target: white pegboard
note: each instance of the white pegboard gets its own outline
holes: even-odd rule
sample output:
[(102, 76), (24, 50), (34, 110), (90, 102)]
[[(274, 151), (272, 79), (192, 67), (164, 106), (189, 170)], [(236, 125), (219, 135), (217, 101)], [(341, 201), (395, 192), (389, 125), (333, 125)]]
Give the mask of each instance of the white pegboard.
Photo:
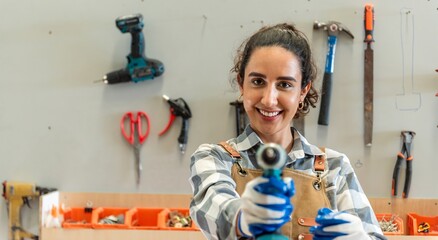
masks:
[[(416, 131), (413, 152), (414, 158), (411, 197), (434, 198), (438, 193), (431, 178), (434, 174), (434, 153), (438, 140), (437, 98), (433, 96), (438, 88), (436, 56), (438, 52), (438, 33), (436, 23), (438, 19), (438, 1), (374, 1), (376, 18), (374, 52), (374, 141), (371, 150), (363, 146), (363, 8), (366, 1), (281, 0), (271, 1), (252, 0), (224, 1), (203, 0), (177, 1), (155, 1), (149, 0), (127, 1), (106, 0), (92, 1), (17, 1), (7, 0), (0, 3), (0, 73), (0, 176), (5, 180), (27, 181), (65, 191), (106, 192), (178, 193), (190, 193), (191, 189), (188, 183), (190, 155), (201, 143), (216, 142), (233, 137), (235, 133), (234, 110), (228, 104), (239, 96), (231, 87), (228, 80), (234, 54), (241, 41), (263, 25), (286, 21), (295, 23), (310, 39), (321, 74), (316, 85), (320, 87), (326, 52), (326, 34), (312, 30), (313, 20), (334, 20), (344, 23), (355, 36), (355, 40), (339, 37), (336, 53), (330, 125), (326, 128), (317, 125), (318, 109), (313, 109), (306, 120), (306, 134), (310, 142), (332, 148), (347, 154), (354, 165), (359, 161), (364, 165), (355, 169), (367, 194), (373, 197), (389, 197), (393, 165), (400, 147), (399, 132), (407, 129)], [(114, 22), (117, 17), (135, 13), (142, 13), (145, 25), (146, 56), (163, 61), (166, 69), (164, 75), (151, 81), (110, 86), (92, 83), (108, 72), (125, 67), (131, 38), (117, 29)], [(400, 112), (394, 106), (395, 94), (400, 91), (401, 64), (400, 47), (400, 11), (404, 6), (415, 10), (415, 74), (416, 88), (423, 96), (421, 109), (414, 112)], [(120, 135), (119, 122), (124, 112), (141, 109), (150, 115), (152, 128), (149, 137), (141, 148), (144, 170), (140, 187), (136, 187), (133, 150)], [(178, 118), (165, 136), (157, 137), (168, 121), (170, 107), (160, 98), (164, 94), (174, 98), (183, 97), (192, 109), (187, 153), (181, 157), (176, 144), (182, 122)], [(6, 232), (7, 219), (2, 207), (0, 211), (0, 232)]]

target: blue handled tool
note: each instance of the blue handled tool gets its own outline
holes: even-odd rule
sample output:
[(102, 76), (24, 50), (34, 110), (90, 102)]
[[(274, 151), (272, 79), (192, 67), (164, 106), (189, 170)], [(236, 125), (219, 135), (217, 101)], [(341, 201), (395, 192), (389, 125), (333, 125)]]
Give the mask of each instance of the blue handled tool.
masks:
[(342, 24), (334, 21), (330, 21), (326, 23), (315, 21), (313, 27), (315, 29), (322, 29), (328, 31), (328, 50), (326, 58), (325, 72), (324, 72), (322, 89), (321, 94), (321, 103), (318, 121), (318, 125), (329, 125), (329, 114), (332, 86), (334, 67), (335, 51), (336, 49), (337, 39), (339, 32), (343, 32), (352, 38), (354, 38), (353, 34)]
[[(268, 177), (273, 177), (281, 179), (281, 175), (282, 169), (286, 162), (286, 154), (284, 149), (280, 145), (272, 143), (268, 143), (261, 146), (258, 150), (256, 154), (257, 163), (263, 170), (263, 176)], [(288, 238), (280, 233), (278, 228), (276, 232), (264, 233), (259, 236), (256, 236), (256, 240), (288, 240)]]

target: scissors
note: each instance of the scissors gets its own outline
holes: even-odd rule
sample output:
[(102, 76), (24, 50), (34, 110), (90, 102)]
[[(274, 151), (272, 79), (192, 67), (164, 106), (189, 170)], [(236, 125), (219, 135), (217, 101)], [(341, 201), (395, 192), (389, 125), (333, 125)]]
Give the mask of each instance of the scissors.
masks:
[[(141, 183), (140, 182), (142, 168), (142, 164), (140, 158), (140, 147), (145, 141), (149, 133), (150, 129), (150, 123), (148, 115), (142, 111), (138, 111), (136, 117), (134, 112), (128, 112), (123, 115), (120, 125), (122, 134), (127, 141), (134, 147), (134, 151), (135, 159), (137, 167), (137, 184)], [(144, 121), (146, 124), (146, 128), (143, 134), (143, 128), (142, 124)], [(126, 123), (129, 123), (129, 130), (125, 127)]]

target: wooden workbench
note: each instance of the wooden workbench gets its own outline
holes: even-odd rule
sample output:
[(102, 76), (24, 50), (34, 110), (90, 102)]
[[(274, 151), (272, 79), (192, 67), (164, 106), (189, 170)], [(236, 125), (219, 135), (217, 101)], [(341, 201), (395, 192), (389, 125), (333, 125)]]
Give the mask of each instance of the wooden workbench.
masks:
[[(40, 202), (40, 240), (115, 240), (124, 239), (135, 240), (154, 239), (159, 240), (164, 239), (168, 240), (172, 239), (185, 240), (198, 240), (205, 239), (200, 231), (155, 230), (107, 229), (74, 229), (52, 228), (45, 228), (42, 223), (45, 221), (43, 213), (49, 210), (53, 204), (57, 205), (62, 204), (68, 207), (86, 206), (88, 203), (92, 203), (94, 207), (111, 207), (130, 208), (134, 207), (155, 208), (188, 208), (191, 196), (187, 194), (146, 194), (124, 193), (81, 193), (59, 192), (55, 192), (42, 196)], [(411, 212), (415, 212), (418, 214), (428, 216), (438, 215), (438, 199), (399, 199), (377, 198), (371, 198), (370, 201), (376, 213), (396, 213), (403, 218), (405, 235), (407, 230), (406, 221), (406, 213)], [(389, 235), (389, 239), (411, 240), (416, 239), (438, 240), (438, 236), (430, 236), (426, 237), (416, 236)]]

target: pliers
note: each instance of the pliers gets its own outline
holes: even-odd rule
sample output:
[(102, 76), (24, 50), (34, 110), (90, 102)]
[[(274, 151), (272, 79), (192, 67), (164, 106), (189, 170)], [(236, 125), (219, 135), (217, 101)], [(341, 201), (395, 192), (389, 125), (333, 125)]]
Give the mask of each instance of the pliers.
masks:
[(399, 152), (397, 156), (397, 160), (394, 169), (392, 183), (392, 196), (397, 196), (398, 177), (400, 168), (403, 160), (406, 160), (406, 166), (405, 183), (402, 196), (404, 198), (408, 197), (411, 182), (412, 172), (412, 163), (413, 157), (411, 154), (411, 147), (412, 141), (416, 133), (412, 131), (401, 131), (402, 143), (402, 147), (401, 152)]

